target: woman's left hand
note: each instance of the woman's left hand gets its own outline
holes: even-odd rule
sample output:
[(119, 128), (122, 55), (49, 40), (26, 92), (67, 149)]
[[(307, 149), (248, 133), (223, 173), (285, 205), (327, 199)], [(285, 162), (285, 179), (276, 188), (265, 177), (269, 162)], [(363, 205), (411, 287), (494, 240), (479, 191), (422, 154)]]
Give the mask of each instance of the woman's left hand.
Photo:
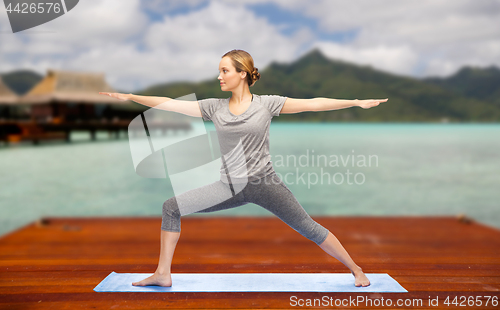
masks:
[(382, 102), (385, 102), (389, 99), (387, 98), (385, 99), (371, 99), (361, 100), (357, 100), (358, 104), (356, 104), (360, 107), (364, 109), (366, 109), (377, 106)]

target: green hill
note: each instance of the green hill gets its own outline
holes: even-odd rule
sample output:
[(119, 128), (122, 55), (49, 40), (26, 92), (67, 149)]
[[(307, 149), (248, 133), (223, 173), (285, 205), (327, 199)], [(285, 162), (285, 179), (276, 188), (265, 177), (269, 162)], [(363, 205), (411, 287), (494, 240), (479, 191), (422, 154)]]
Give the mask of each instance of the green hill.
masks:
[[(389, 122), (437, 122), (446, 120), (453, 122), (500, 122), (500, 106), (481, 99), (485, 97), (478, 91), (471, 96), (467, 96), (450, 87), (419, 79), (397, 75), (373, 69), (369, 66), (359, 66), (341, 61), (329, 59), (316, 49), (292, 63), (273, 63), (262, 71), (260, 80), (251, 88), (251, 92), (258, 94), (277, 94), (294, 98), (305, 98), (324, 97), (340, 99), (364, 99), (389, 98), (388, 101), (372, 109), (353, 108), (322, 112), (309, 112), (282, 115), (273, 121), (332, 121)], [(198, 99), (213, 97), (229, 97), (230, 93), (220, 91), (218, 80), (216, 78), (200, 83), (173, 83), (151, 86), (139, 94), (172, 97), (178, 97), (195, 92)]]
[(471, 67), (467, 66), (458, 71), (455, 75), (447, 78), (427, 78), (423, 81), (437, 85), (466, 97), (478, 99), (495, 105), (500, 108), (500, 69), (493, 66), (485, 69)]
[[(493, 67), (486, 69), (474, 69), (466, 67), (453, 76), (446, 78), (432, 78), (420, 79), (392, 74), (374, 69), (370, 66), (361, 66), (346, 62), (327, 58), (318, 50), (313, 50), (292, 63), (273, 63), (261, 71), (261, 79), (250, 89), (253, 94), (276, 94), (296, 98), (305, 98), (324, 97), (340, 99), (376, 99), (390, 98), (387, 102), (381, 104), (377, 107), (366, 110), (358, 107), (322, 112), (307, 112), (295, 114), (284, 114), (272, 121), (302, 121), (325, 122), (333, 121), (380, 122), (496, 122), (500, 121), (500, 69)], [(173, 98), (195, 93), (198, 99), (215, 97), (228, 98), (230, 93), (221, 91), (217, 77), (198, 83), (180, 82), (153, 85), (136, 94), (162, 96)], [(134, 108), (140, 111), (146, 110), (146, 107), (136, 104)], [(12, 84), (9, 76), (4, 76), (7, 85)]]
[(31, 88), (42, 80), (43, 76), (33, 71), (29, 70), (17, 70), (5, 74), (1, 74), (3, 81), (11, 90), (20, 95), (27, 93)]

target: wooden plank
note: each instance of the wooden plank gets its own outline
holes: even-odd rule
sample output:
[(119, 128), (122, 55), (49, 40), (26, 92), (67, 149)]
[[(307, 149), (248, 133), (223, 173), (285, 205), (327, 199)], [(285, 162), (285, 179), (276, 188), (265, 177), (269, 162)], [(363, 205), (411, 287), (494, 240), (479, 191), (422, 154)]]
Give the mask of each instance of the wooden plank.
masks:
[[(176, 308), (180, 309), (195, 308), (292, 308), (289, 299), (292, 293), (279, 292), (153, 293), (97, 293), (92, 290), (110, 271), (152, 273), (158, 263), (161, 218), (53, 218), (33, 223), (0, 238), (0, 309), (101, 309), (118, 308), (137, 309)], [(321, 298), (325, 295), (337, 298), (354, 298), (361, 296), (373, 298), (419, 298), (427, 302), (429, 296), (440, 296), (440, 306), (431, 308), (450, 308), (441, 302), (448, 296), (500, 296), (500, 230), (476, 222), (464, 223), (452, 217), (313, 217), (316, 221), (332, 231), (366, 273), (388, 273), (407, 289), (410, 293), (363, 293), (296, 293), (292, 294), (305, 299)], [(214, 217), (187, 216), (182, 218), (182, 232), (174, 255), (172, 272), (202, 273), (269, 272), (292, 272), (345, 273), (350, 272), (345, 266), (275, 217)], [(383, 307), (367, 306), (366, 309)]]

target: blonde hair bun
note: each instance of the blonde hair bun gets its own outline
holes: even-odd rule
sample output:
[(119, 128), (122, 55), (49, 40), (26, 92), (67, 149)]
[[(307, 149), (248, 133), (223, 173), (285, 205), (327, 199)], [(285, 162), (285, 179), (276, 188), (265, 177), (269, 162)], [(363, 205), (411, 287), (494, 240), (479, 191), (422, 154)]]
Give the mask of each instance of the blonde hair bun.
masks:
[(247, 73), (246, 80), (249, 86), (253, 86), (257, 80), (259, 80), (261, 75), (258, 71), (258, 69), (254, 67), (253, 59), (249, 53), (243, 50), (234, 49), (224, 54), (222, 58), (227, 56), (231, 58), (233, 64), (237, 72), (245, 71)]
[(260, 74), (258, 71), (258, 70), (259, 69), (254, 67), (252, 74), (251, 73), (253, 83), (252, 84), (252, 85), (257, 81), (259, 80), (261, 75)]

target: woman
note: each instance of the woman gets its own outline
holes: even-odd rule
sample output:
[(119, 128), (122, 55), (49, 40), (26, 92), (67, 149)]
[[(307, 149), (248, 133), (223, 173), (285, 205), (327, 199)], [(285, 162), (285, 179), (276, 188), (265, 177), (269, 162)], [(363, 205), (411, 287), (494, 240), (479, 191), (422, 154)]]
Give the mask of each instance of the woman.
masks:
[(295, 99), (279, 96), (267, 96), (252, 95), (248, 89), (261, 77), (254, 65), (252, 57), (244, 50), (232, 50), (222, 56), (219, 66), (219, 78), (221, 90), (232, 92), (231, 97), (226, 99), (206, 99), (197, 101), (180, 101), (164, 97), (140, 96), (132, 94), (110, 93), (99, 93), (122, 100), (131, 100), (150, 107), (162, 104), (161, 109), (213, 121), (218, 134), (222, 157), (221, 180), (186, 192), (168, 199), (163, 205), (161, 232), (161, 247), (158, 267), (153, 275), (132, 285), (143, 286), (152, 285), (171, 286), (171, 264), (175, 248), (180, 235), (180, 217), (183, 210), (180, 201), (188, 201), (197, 211), (191, 213), (212, 212), (236, 207), (249, 203), (254, 203), (265, 208), (277, 216), (295, 230), (318, 245), (326, 252), (340, 261), (350, 269), (355, 279), (355, 286), (368, 286), (370, 282), (360, 267), (356, 265), (336, 237), (328, 230), (313, 220), (306, 212), (288, 188), (277, 175), (272, 166), (269, 153), (269, 126), (273, 116), (310, 111), (326, 111), (358, 106), (366, 109), (388, 100), (338, 100), (325, 98), (303, 99)]

